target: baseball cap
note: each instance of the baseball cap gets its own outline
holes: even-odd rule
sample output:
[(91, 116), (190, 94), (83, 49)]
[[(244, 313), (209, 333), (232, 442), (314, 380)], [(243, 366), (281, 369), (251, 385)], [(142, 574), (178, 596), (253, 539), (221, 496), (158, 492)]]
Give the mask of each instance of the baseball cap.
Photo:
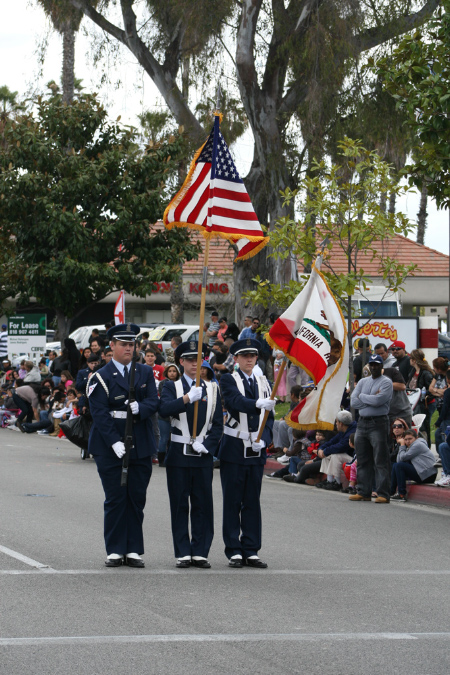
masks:
[(405, 350), (406, 348), (405, 344), (403, 341), (397, 340), (390, 345), (388, 349), (393, 349), (391, 348), (396, 347)]
[(370, 364), (373, 363), (378, 363), (382, 365), (383, 365), (383, 360), (381, 356), (375, 354), (370, 356), (368, 363)]

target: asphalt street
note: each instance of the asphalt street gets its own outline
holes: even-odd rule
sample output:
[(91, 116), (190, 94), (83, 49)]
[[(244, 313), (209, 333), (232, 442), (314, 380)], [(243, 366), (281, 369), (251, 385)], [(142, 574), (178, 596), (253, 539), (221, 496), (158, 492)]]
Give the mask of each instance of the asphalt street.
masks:
[(155, 466), (149, 489), (144, 527), (146, 569), (106, 569), (102, 530), (103, 494), (94, 461), (81, 461), (76, 447), (65, 441), (0, 429), (0, 585), (0, 675), (110, 675), (115, 673), (152, 674), (280, 674), (288, 673), (348, 675), (372, 673), (420, 675), (447, 674), (450, 669), (450, 609), (445, 590), (450, 579), (449, 537), (450, 511), (407, 504), (353, 503), (345, 495), (267, 479), (263, 480), (263, 547), (259, 555), (269, 564), (269, 570), (228, 569), (221, 537), (221, 496), (219, 471), (215, 470), (214, 485), (216, 534), (210, 556), (212, 570), (176, 570), (172, 546), (165, 470)]

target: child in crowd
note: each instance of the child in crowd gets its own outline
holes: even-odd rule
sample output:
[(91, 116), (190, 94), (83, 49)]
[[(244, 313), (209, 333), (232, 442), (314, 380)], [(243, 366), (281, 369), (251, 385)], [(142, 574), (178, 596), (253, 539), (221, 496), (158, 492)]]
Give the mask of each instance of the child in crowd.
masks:
[(353, 449), (354, 453), (352, 461), (343, 464), (343, 470), (345, 475), (349, 481), (349, 484), (347, 488), (342, 489), (342, 492), (349, 494), (356, 494), (357, 470), (357, 463), (355, 447), (355, 435), (356, 434), (352, 433), (349, 438), (349, 446)]

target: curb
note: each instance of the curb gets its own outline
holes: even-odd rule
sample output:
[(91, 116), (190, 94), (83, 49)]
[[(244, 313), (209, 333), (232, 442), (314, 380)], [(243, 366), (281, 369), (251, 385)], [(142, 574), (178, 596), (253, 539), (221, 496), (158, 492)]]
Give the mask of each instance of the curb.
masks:
[[(409, 484), (407, 487), (407, 501), (412, 503), (443, 508), (450, 509), (450, 488), (440, 487), (431, 484), (421, 485)], [(285, 465), (281, 464), (274, 459), (268, 458), (263, 472), (267, 474), (280, 469)]]

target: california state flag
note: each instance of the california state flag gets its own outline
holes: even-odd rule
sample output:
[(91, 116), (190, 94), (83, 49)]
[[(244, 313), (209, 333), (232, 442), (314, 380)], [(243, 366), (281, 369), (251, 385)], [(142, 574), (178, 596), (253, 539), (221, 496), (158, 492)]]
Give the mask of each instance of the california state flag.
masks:
[(322, 259), (319, 255), (314, 265), (309, 279), (305, 287), (290, 306), (273, 325), (266, 338), (272, 346), (283, 351), (289, 360), (306, 371), (312, 378), (315, 388), (286, 418), (287, 423), (296, 428), (305, 429), (333, 429), (336, 414), (339, 410), (348, 375), (348, 354), (347, 331), (344, 317), (320, 270)]

